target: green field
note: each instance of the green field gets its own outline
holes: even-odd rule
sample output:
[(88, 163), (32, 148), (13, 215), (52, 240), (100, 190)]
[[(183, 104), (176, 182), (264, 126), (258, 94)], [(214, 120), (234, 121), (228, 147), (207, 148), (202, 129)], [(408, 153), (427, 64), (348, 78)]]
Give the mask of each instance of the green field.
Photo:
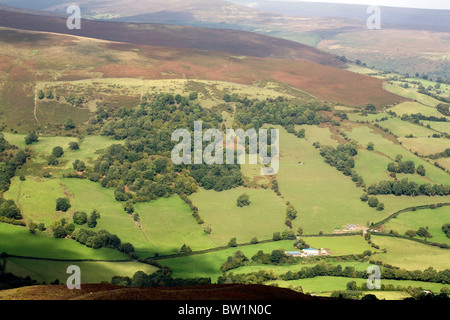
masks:
[(57, 279), (64, 285), (66, 280), (70, 275), (66, 273), (68, 266), (73, 265), (80, 267), (81, 279), (81, 284), (90, 283), (98, 283), (104, 281), (110, 282), (113, 276), (118, 275), (132, 277), (135, 272), (139, 271), (143, 271), (148, 274), (155, 272), (157, 268), (147, 264), (133, 261), (117, 262), (91, 261), (87, 262), (73, 261), (56, 261), (36, 260), (12, 258), (8, 258), (6, 268), (6, 272), (10, 272), (18, 276), (24, 277), (29, 276), (35, 281), (49, 283)]
[(421, 138), (399, 138), (399, 140), (405, 148), (415, 153), (416, 151), (420, 155), (427, 156), (432, 155), (443, 152), (450, 147), (450, 140), (443, 138), (425, 138), (419, 137)]
[[(389, 110), (394, 112), (400, 117), (405, 114), (416, 114), (420, 113), (425, 116), (434, 116), (439, 118), (445, 116), (438, 112), (437, 109), (433, 107), (439, 103), (437, 103), (428, 105), (415, 102), (403, 102), (391, 108), (389, 108)], [(433, 98), (426, 96), (427, 97), (434, 100)]]
[(94, 209), (98, 210), (101, 216), (95, 229), (96, 230), (104, 229), (118, 236), (122, 242), (130, 242), (135, 248), (136, 252), (140, 255), (144, 252), (154, 248), (145, 237), (138, 225), (134, 222), (133, 218), (124, 211), (122, 203), (115, 200), (114, 194), (114, 190), (101, 187), (100, 184), (92, 182), (88, 180), (80, 179), (61, 179), (61, 181), (72, 194), (73, 210), (79, 211), (83, 211), (89, 214)]
[(26, 220), (28, 221), (32, 220), (36, 223), (43, 223), (47, 226), (49, 226), (55, 221), (63, 218), (70, 219), (72, 210), (72, 208), (67, 212), (56, 212), (56, 199), (68, 196), (68, 192), (58, 179), (48, 179), (26, 176), (26, 181), (21, 181), (18, 176), (13, 178), (10, 188), (4, 195), (5, 199), (9, 199), (14, 200), (21, 210)]
[(446, 133), (450, 135), (450, 122), (442, 122), (426, 121), (422, 121), (426, 127), (428, 124), (431, 128), (442, 133)]
[(206, 253), (158, 260), (159, 263), (163, 265), (168, 266), (172, 269), (174, 278), (189, 278), (194, 276), (199, 277), (211, 277), (214, 283), (216, 281), (218, 276), (223, 275), (219, 267), (226, 261), (228, 256), (239, 250), (242, 251), (247, 258), (250, 258), (260, 250), (262, 250), (266, 253), (270, 253), (274, 250), (291, 251), (295, 249), (293, 246), (294, 240), (283, 240), (279, 241), (242, 246)]
[(215, 247), (215, 245), (209, 236), (206, 235), (202, 226), (197, 223), (188, 205), (179, 196), (175, 196), (168, 198), (162, 198), (146, 203), (139, 203), (135, 205), (135, 211), (139, 214), (141, 225), (141, 229), (146, 238), (157, 253), (162, 254), (176, 254), (183, 244), (190, 246), (192, 250), (197, 251)]
[(40, 258), (46, 258), (70, 260), (86, 259), (97, 260), (128, 260), (127, 256), (117, 250), (107, 248), (95, 249), (89, 248), (70, 239), (59, 239), (38, 233), (34, 235), (29, 232), (27, 228), (0, 223), (0, 251), (5, 252), (11, 255)]
[[(395, 159), (395, 157), (399, 154), (403, 156), (403, 161), (412, 160), (416, 166), (423, 165), (426, 170), (426, 177), (432, 182), (440, 184), (450, 184), (450, 175), (445, 173), (444, 171), (434, 166), (434, 165), (415, 155), (398, 144), (394, 143), (394, 142), (383, 137), (383, 135), (366, 126), (359, 126), (361, 127), (353, 128), (349, 133), (348, 131), (347, 136), (356, 141), (364, 147), (370, 142), (374, 143), (374, 150), (390, 158), (392, 163)], [(359, 173), (364, 176), (364, 172)]]
[[(437, 106), (441, 102), (438, 100), (431, 97), (427, 95), (416, 92), (413, 88), (405, 89), (397, 85), (391, 84), (384, 84), (384, 89), (390, 92), (401, 96), (418, 102), (426, 106), (433, 107)], [(412, 112), (415, 113), (417, 112)]]
[(386, 253), (378, 255), (376, 259), (389, 264), (408, 270), (424, 270), (431, 267), (438, 271), (448, 269), (450, 258), (450, 254), (449, 250), (435, 247), (409, 240), (384, 236), (372, 236), (372, 242), (379, 246), (382, 249), (386, 249)]
[[(72, 137), (54, 136), (39, 136), (39, 141), (28, 146), (24, 142), (25, 134), (20, 134), (4, 133), (6, 140), (22, 149), (28, 148), (36, 153), (32, 158), (32, 163), (27, 163), (24, 170), (26, 174), (39, 174), (36, 168), (40, 170), (44, 169), (60, 175), (67, 172), (73, 171), (72, 163), (77, 159), (84, 161), (87, 166), (93, 166), (95, 161), (102, 151), (113, 144), (123, 144), (124, 141), (113, 140), (107, 137), (89, 135), (80, 140), (80, 139)], [(53, 148), (57, 146), (63, 147), (64, 154), (58, 159), (60, 163), (56, 166), (47, 166), (47, 159), (52, 153)], [(80, 150), (70, 150), (69, 145), (70, 142), (79, 142)]]
[[(280, 129), (281, 140), (280, 145), (280, 169), (277, 176), (280, 191), (283, 196), (294, 205), (298, 212), (298, 217), (294, 222), (295, 229), (301, 225), (306, 234), (317, 233), (321, 230), (325, 233), (330, 233), (335, 229), (344, 224), (358, 224), (365, 225), (367, 221), (382, 220), (386, 215), (375, 210), (359, 200), (363, 190), (356, 187), (349, 177), (345, 176), (335, 168), (328, 165), (320, 155), (318, 149), (314, 148), (311, 142), (287, 133), (284, 129)], [(325, 195), (334, 195), (331, 198)]]
[[(248, 243), (254, 236), (261, 240), (273, 239), (272, 238), (274, 232), (281, 232), (288, 228), (284, 225), (286, 213), (286, 201), (276, 195), (273, 190), (267, 189), (255, 189), (239, 187), (234, 189), (218, 192), (211, 190), (200, 189), (199, 192), (192, 194), (190, 197), (194, 205), (198, 207), (200, 217), (204, 220), (205, 226), (210, 225), (212, 229), (210, 236), (217, 246), (227, 245), (228, 241), (233, 237), (236, 237), (238, 243)], [(246, 207), (239, 207), (236, 205), (237, 197), (246, 192), (249, 196), (251, 204)]]
[(335, 256), (354, 254), (360, 254), (367, 250), (373, 250), (365, 240), (362, 236), (339, 236), (335, 237), (303, 237), (306, 243), (308, 243), (311, 247), (316, 248), (324, 248), (329, 249), (330, 253)]
[[(334, 277), (327, 276), (323, 277), (319, 277), (287, 281), (278, 280), (274, 281), (270, 281), (266, 284), (277, 284), (281, 287), (286, 287), (293, 286), (302, 288), (304, 293), (315, 293), (321, 295), (326, 296), (333, 291), (346, 290), (346, 284), (351, 281), (355, 281), (359, 287), (368, 281), (364, 279), (340, 277)], [(425, 290), (429, 290), (436, 293), (439, 293), (442, 287), (448, 287), (448, 285), (418, 281), (381, 279), (380, 284), (383, 285), (392, 285), (396, 288), (398, 286), (407, 288), (408, 287), (421, 287)], [(365, 291), (364, 294), (375, 294), (380, 299), (386, 298), (388, 300), (402, 299), (411, 296), (405, 292), (392, 292), (386, 291), (374, 290), (372, 291)]]
[(419, 125), (401, 120), (400, 118), (394, 118), (396, 117), (383, 121), (379, 122), (380, 127), (387, 129), (395, 135), (399, 137), (404, 137), (408, 135), (413, 135), (414, 137), (425, 138), (430, 137), (437, 132), (435, 131)]
[[(450, 238), (447, 237), (441, 229), (442, 225), (446, 223), (450, 223), (449, 207), (440, 207), (442, 208), (430, 209), (425, 209), (401, 213), (398, 217), (391, 219), (383, 225), (386, 231), (393, 230), (402, 235), (408, 230), (412, 230), (416, 231), (421, 227), (428, 227), (428, 232), (433, 236), (427, 240), (433, 242), (450, 244)], [(417, 235), (415, 238), (419, 238)]]

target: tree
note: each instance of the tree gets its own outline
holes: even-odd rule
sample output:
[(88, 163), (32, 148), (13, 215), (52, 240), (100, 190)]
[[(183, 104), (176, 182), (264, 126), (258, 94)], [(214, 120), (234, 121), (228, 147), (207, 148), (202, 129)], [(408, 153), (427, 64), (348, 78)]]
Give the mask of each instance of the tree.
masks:
[(376, 197), (370, 197), (368, 200), (368, 205), (371, 207), (377, 207), (379, 203), (378, 198)]
[(369, 113), (376, 113), (376, 106), (370, 103), (366, 105), (365, 110), (366, 111)]
[(281, 236), (280, 232), (276, 232), (274, 233), (273, 234), (273, 241), (278, 241), (282, 239)]
[(385, 208), (383, 203), (381, 202), (379, 202), (377, 206), (377, 210), (379, 211), (383, 211), (384, 209)]
[(235, 247), (237, 246), (237, 242), (235, 237), (233, 238), (231, 238), (228, 244), (229, 247)]
[(303, 231), (302, 227), (298, 227), (298, 228), (297, 232), (299, 236), (303, 235)]
[(73, 221), (75, 224), (82, 225), (86, 223), (88, 219), (87, 214), (84, 212), (75, 212), (73, 216)]
[(61, 157), (64, 153), (63, 148), (59, 146), (55, 146), (57, 147), (54, 147), (52, 151), (52, 155), (58, 158)]
[(416, 173), (420, 175), (421, 176), (425, 176), (426, 174), (426, 170), (423, 165), (419, 165), (416, 170)]
[(70, 200), (67, 198), (58, 198), (56, 201), (56, 211), (60, 211), (65, 212), (71, 207)]
[(193, 101), (197, 99), (198, 97), (198, 93), (196, 92), (191, 92), (189, 95), (189, 100)]
[(87, 221), (87, 226), (90, 228), (95, 228), (97, 225), (97, 219), (101, 218), (100, 217), (100, 215), (98, 211), (97, 210), (93, 210), (89, 216), (89, 217)]
[(44, 99), (45, 95), (44, 91), (43, 91), (41, 88), (38, 92), (37, 96), (39, 100), (40, 100)]
[(370, 142), (369, 142), (367, 146), (367, 150), (369, 151), (373, 151), (374, 149), (374, 143)]
[(36, 133), (35, 132), (31, 132), (33, 133), (30, 133), (24, 138), (26, 145), (31, 145), (33, 143), (38, 141), (38, 137)]
[(352, 291), (356, 291), (357, 289), (357, 285), (355, 281), (349, 281), (346, 285), (346, 289)]
[(54, 96), (52, 90), (47, 90), (46, 93), (45, 97), (47, 98), (45, 99), (54, 99)]
[(240, 195), (237, 200), (237, 206), (240, 207), (249, 206), (250, 204), (249, 196), (248, 195), (244, 193), (245, 194)]
[(67, 130), (70, 130), (75, 128), (75, 126), (72, 118), (68, 117), (64, 124), (64, 128)]
[(412, 230), (407, 230), (405, 233), (405, 235), (412, 238), (416, 235), (416, 231)]
[(289, 204), (286, 209), (286, 216), (291, 220), (295, 220), (297, 216), (297, 211), (294, 207), (293, 205)]
[(29, 230), (29, 231), (31, 234), (35, 234), (38, 227), (38, 225), (32, 221), (28, 224)]
[(48, 158), (47, 163), (48, 165), (55, 166), (59, 164), (59, 162), (57, 158), (58, 157), (53, 156), (55, 155), (50, 155)]
[(69, 144), (69, 148), (72, 150), (77, 150), (79, 149), (79, 145), (78, 142), (70, 142)]
[(420, 237), (427, 238), (431, 238), (432, 236), (424, 227), (420, 227), (417, 232), (417, 235)]

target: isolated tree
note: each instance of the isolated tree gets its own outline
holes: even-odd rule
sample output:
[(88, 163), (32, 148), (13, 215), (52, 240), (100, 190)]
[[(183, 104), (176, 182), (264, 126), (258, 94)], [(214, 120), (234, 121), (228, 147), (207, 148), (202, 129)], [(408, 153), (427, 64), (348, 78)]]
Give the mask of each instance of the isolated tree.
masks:
[(64, 124), (64, 128), (67, 130), (70, 130), (75, 128), (75, 126), (72, 118), (68, 117)]
[(248, 195), (244, 193), (245, 194), (240, 195), (237, 200), (237, 206), (240, 207), (249, 206), (250, 204), (249, 196)]
[(56, 211), (60, 211), (65, 212), (71, 207), (70, 201), (69, 199), (65, 197), (66, 198), (60, 198), (56, 199)]
[(44, 99), (45, 95), (44, 91), (43, 91), (41, 88), (38, 92), (37, 96), (39, 100), (40, 100)]
[(36, 133), (35, 132), (31, 132), (33, 133), (30, 133), (24, 138), (26, 146), (27, 145), (31, 145), (33, 143), (38, 141), (38, 137)]
[(79, 145), (78, 142), (70, 142), (69, 144), (69, 148), (72, 150), (77, 150), (79, 149)]
[(52, 151), (52, 155), (58, 158), (61, 157), (64, 153), (63, 148), (59, 146), (55, 146), (57, 147), (54, 147)]
[(374, 143), (370, 142), (369, 142), (367, 146), (367, 150), (369, 151), (373, 151), (374, 149)]
[(286, 209), (286, 216), (291, 220), (295, 220), (297, 216), (297, 211), (294, 207), (293, 205), (289, 204)]
[(303, 235), (303, 231), (302, 227), (298, 227), (297, 233), (299, 234), (297, 235), (301, 235), (299, 236)]
[(228, 244), (229, 247), (236, 247), (237, 245), (237, 241), (235, 237), (233, 238), (231, 238)]

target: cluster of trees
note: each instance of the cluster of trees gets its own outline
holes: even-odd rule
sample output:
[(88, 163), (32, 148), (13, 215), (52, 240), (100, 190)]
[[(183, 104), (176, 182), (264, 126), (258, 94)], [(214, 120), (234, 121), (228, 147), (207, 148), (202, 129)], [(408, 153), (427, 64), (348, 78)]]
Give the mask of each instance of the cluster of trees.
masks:
[(2, 198), (0, 198), (0, 217), (3, 217), (16, 220), (22, 219), (22, 215), (20, 210), (17, 206), (13, 200), (6, 200)]
[(387, 169), (389, 172), (394, 173), (399, 173), (412, 174), (416, 173), (422, 176), (425, 176), (426, 172), (426, 170), (423, 165), (419, 165), (416, 170), (415, 164), (414, 162), (410, 160), (406, 161), (402, 161), (402, 155), (397, 155), (395, 161), (388, 164)]
[(432, 238), (432, 235), (429, 233), (428, 228), (429, 227), (420, 227), (417, 231), (411, 230), (407, 230), (405, 233), (405, 235), (412, 238), (417, 235), (417, 236), (425, 238)]
[(151, 274), (147, 274), (142, 271), (137, 271), (132, 277), (114, 276), (111, 281), (111, 285), (112, 284), (130, 287), (144, 287), (167, 286), (183, 286), (206, 285), (211, 284), (211, 278), (200, 278), (180, 279), (172, 277), (172, 270), (168, 267), (165, 266)]
[(75, 229), (75, 225), (72, 223), (67, 223), (66, 219), (64, 218), (60, 220), (56, 220), (51, 226), (52, 231), (55, 238), (65, 238), (70, 235), (72, 234), (72, 233)]
[(85, 101), (85, 98), (81, 96), (76, 96), (75, 94), (71, 93), (66, 99), (67, 102), (73, 106), (79, 107), (83, 107), (82, 106)]
[(233, 255), (228, 257), (226, 262), (221, 265), (220, 270), (223, 272), (245, 265), (245, 263), (250, 260), (241, 252), (243, 251), (237, 251), (232, 254)]
[(38, 137), (36, 133), (34, 132), (30, 132), (32, 133), (27, 134), (24, 139), (26, 145), (31, 145), (33, 143), (38, 141)]
[[(198, 208), (194, 205), (193, 204), (191, 200), (186, 194), (183, 193), (179, 195), (183, 201), (188, 204), (192, 212), (192, 214), (196, 220), (198, 224), (203, 224), (204, 222), (198, 213)], [(211, 232), (210, 230), (209, 233)]]
[(48, 158), (48, 165), (52, 165), (53, 166), (58, 165), (59, 161), (58, 158), (62, 157), (62, 156), (64, 153), (63, 148), (59, 146), (57, 146), (53, 148), (52, 153)]
[(357, 155), (357, 145), (353, 142), (348, 142), (340, 145), (336, 148), (329, 146), (321, 146), (317, 144), (315, 145), (320, 147), (320, 155), (325, 158), (325, 162), (334, 167), (345, 175), (347, 176), (351, 176), (352, 181), (354, 181), (359, 188), (365, 185), (363, 178), (355, 172), (354, 168), (355, 164), (355, 161), (353, 157)]
[(388, 195), (390, 194), (398, 196), (404, 195), (411, 196), (417, 196), (422, 195), (433, 196), (437, 195), (441, 196), (450, 195), (450, 186), (426, 183), (418, 185), (416, 182), (411, 182), (406, 178), (399, 181), (381, 181), (377, 184), (370, 185), (367, 189), (367, 193), (371, 195)]
[(274, 232), (273, 235), (272, 239), (273, 241), (288, 240), (295, 240), (296, 238), (295, 232), (292, 230), (285, 230), (282, 233), (278, 232)]
[(384, 210), (384, 203), (380, 202), (378, 198), (374, 196), (371, 197), (370, 198), (368, 193), (364, 193), (360, 198), (362, 202), (367, 202), (370, 207), (374, 208), (376, 207), (378, 211), (380, 211)]
[(446, 117), (426, 116), (420, 113), (416, 114), (405, 114), (401, 116), (401, 120), (406, 121), (412, 122), (418, 124), (420, 120), (421, 121), (425, 120), (426, 121), (445, 122), (447, 122), (447, 118)]
[(450, 106), (445, 104), (444, 104), (441, 103), (436, 106), (437, 111), (438, 111), (442, 114), (446, 116), (450, 116), (450, 112), (449, 108)]
[(297, 213), (298, 213), (294, 206), (292, 204), (288, 203), (286, 210), (286, 214), (285, 225), (292, 229), (292, 221), (296, 219), (297, 217)]
[[(16, 147), (10, 144), (4, 139), (4, 135), (0, 133), (0, 194), (1, 194), (10, 188), (11, 180), (15, 174), (17, 169), (25, 163), (29, 154), (28, 154), (21, 150), (17, 151)], [(0, 197), (0, 217), (4, 217), (6, 219), (21, 219), (22, 217), (19, 210), (14, 203), (14, 201), (7, 201)]]
[(78, 211), (74, 213), (73, 218), (73, 222), (78, 225), (83, 225), (87, 223), (88, 228), (95, 228), (97, 225), (97, 221), (100, 217), (100, 213), (96, 210), (94, 210), (90, 213), (89, 217), (85, 212), (82, 212)]
[(295, 258), (286, 255), (283, 251), (279, 250), (274, 250), (269, 254), (270, 253), (265, 253), (261, 250), (260, 250), (253, 256), (252, 256), (250, 261), (253, 263), (261, 264), (265, 264), (280, 265), (288, 263), (296, 263)]
[(231, 272), (218, 277), (217, 282), (219, 284), (229, 283), (250, 284), (263, 284), (268, 281), (273, 280), (277, 280), (277, 275), (272, 271), (261, 270), (259, 271), (245, 274), (243, 273), (234, 274)]
[(100, 230), (96, 232), (92, 230), (81, 228), (77, 228), (71, 233), (71, 238), (84, 245), (91, 248), (98, 249), (104, 247), (108, 248), (117, 249), (122, 245), (120, 239), (116, 235), (112, 234), (105, 230)]
[(45, 98), (48, 99), (54, 99), (53, 91), (51, 90), (50, 89), (44, 92), (42, 89), (39, 89), (37, 95), (39, 100), (41, 100)]

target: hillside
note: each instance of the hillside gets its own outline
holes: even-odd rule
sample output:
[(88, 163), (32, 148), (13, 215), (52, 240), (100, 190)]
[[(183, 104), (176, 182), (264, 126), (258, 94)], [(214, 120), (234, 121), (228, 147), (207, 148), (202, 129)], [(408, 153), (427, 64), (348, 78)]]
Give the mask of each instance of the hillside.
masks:
[(185, 287), (180, 288), (174, 287), (128, 288), (114, 285), (102, 284), (88, 284), (82, 286), (81, 290), (68, 290), (65, 285), (40, 286), (24, 287), (15, 289), (0, 291), (0, 300), (182, 300), (184, 301), (195, 300), (301, 300), (307, 301), (328, 300), (325, 298), (317, 298), (309, 296), (284, 288), (276, 288), (271, 286), (255, 285), (216, 285)]
[[(250, 86), (262, 86), (266, 82), (280, 83), (288, 91), (304, 100), (316, 98), (327, 101), (355, 106), (363, 106), (370, 102), (382, 107), (407, 100), (383, 89), (383, 80), (357, 74), (344, 70), (306, 61), (242, 55), (245, 48), (238, 46), (234, 54), (224, 52), (142, 45), (101, 40), (76, 36), (42, 32), (34, 32), (5, 28), (0, 31), (0, 56), (3, 75), (1, 91), (4, 98), (0, 103), (0, 110), (4, 113), (6, 122), (12, 125), (21, 132), (25, 132), (42, 123), (62, 122), (69, 115), (77, 122), (87, 121), (89, 116), (86, 109), (78, 110), (67, 108), (67, 104), (57, 103), (63, 109), (55, 109), (55, 102), (45, 103), (46, 108), (38, 106), (36, 102), (36, 82), (52, 82), (71, 81), (104, 78), (137, 78), (145, 80), (176, 79), (204, 80), (234, 82)], [(129, 105), (131, 101), (137, 102), (140, 93), (135, 91), (129, 94), (116, 95), (115, 99)], [(291, 56), (302, 55), (302, 51), (290, 50)], [(258, 49), (258, 44), (253, 47), (247, 42), (247, 51)], [(91, 102), (100, 99), (99, 93), (90, 97)], [(46, 17), (30, 16), (44, 22)], [(160, 33), (154, 33), (166, 42)], [(102, 26), (104, 22), (91, 22)], [(8, 20), (0, 19), (0, 24)], [(172, 29), (171, 33), (179, 37)], [(95, 101), (92, 106), (95, 111)]]
[(291, 41), (276, 38), (243, 31), (171, 26), (158, 24), (131, 24), (83, 20), (81, 30), (68, 30), (65, 18), (29, 14), (0, 10), (0, 26), (5, 27), (73, 35), (120, 42), (124, 42), (141, 45), (146, 45), (185, 49), (210, 50), (224, 52), (238, 56), (242, 55), (247, 56), (279, 58), (286, 59), (303, 60), (336, 67), (341, 67), (345, 65), (333, 55), (326, 53), (315, 48)]

